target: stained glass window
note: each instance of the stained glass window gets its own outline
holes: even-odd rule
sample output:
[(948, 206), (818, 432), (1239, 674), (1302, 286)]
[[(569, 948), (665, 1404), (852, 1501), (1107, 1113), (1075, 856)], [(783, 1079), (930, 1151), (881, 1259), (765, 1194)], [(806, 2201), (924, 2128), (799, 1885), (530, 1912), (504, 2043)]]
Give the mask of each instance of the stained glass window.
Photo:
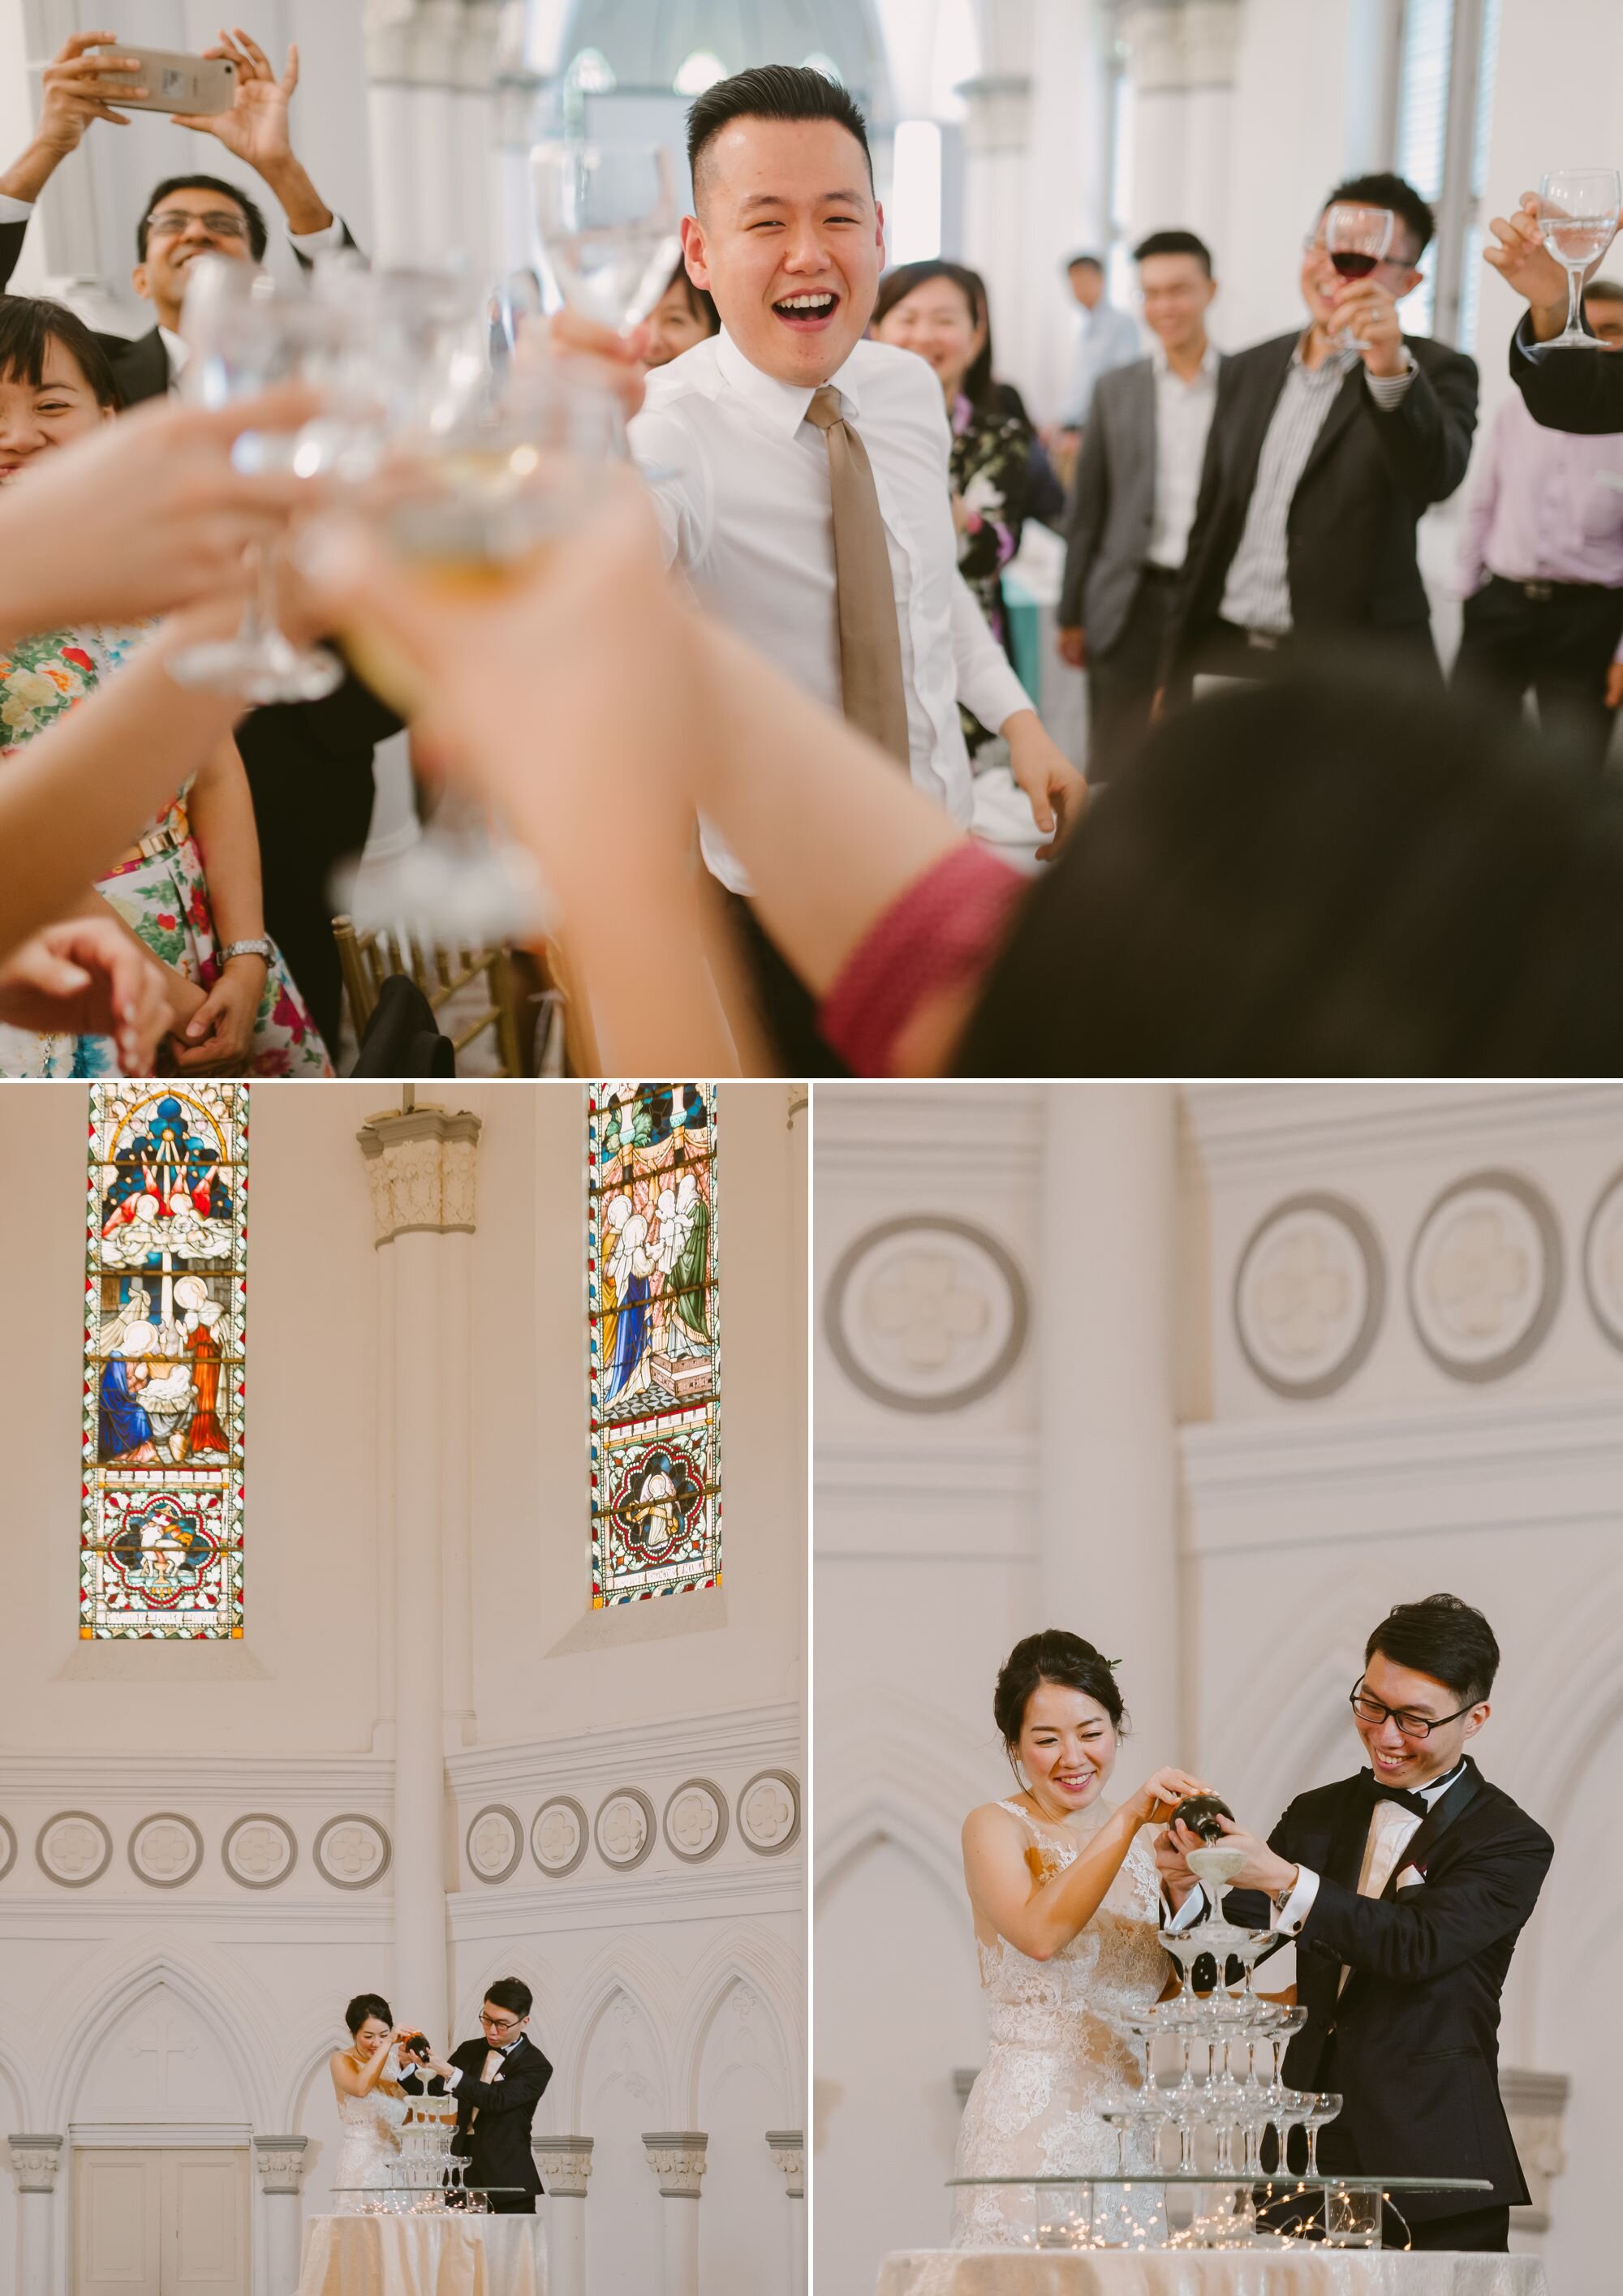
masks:
[(90, 1086), (85, 1333), (80, 1590), (80, 1638), (240, 1638), (243, 1633), (243, 1495), (248, 1086), (202, 1079), (194, 1083), (107, 1082)]
[(693, 1083), (604, 1082), (589, 1086), (589, 1228), (587, 1276), (590, 1354), (592, 1599), (597, 1608), (720, 1584), (719, 1298), (717, 1284), (716, 1108), (714, 1088)]

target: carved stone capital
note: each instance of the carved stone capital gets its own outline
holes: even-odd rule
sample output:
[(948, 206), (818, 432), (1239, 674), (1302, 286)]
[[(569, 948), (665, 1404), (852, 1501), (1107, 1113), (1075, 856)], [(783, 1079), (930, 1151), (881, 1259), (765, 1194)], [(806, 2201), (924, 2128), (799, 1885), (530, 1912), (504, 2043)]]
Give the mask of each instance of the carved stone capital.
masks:
[(984, 75), (959, 84), (954, 90), (966, 104), (965, 144), (970, 152), (982, 154), (1025, 150), (1029, 139), (1032, 81), (1026, 75)]
[(786, 2194), (789, 2199), (803, 2199), (805, 2194), (804, 2160), (804, 2136), (803, 2130), (767, 2130), (764, 2135), (776, 2165), (784, 2177)]
[(1530, 2204), (1513, 2212), (1515, 2228), (1535, 2234), (1547, 2230), (1551, 2220), (1550, 2185), (1566, 2168), (1562, 2126), (1570, 2085), (1568, 2075), (1503, 2066), (1499, 2074), (1500, 2093), (1530, 2194)]
[(358, 1133), (373, 1201), (378, 1247), (408, 1232), (473, 1233), (476, 1224), (476, 1153), (482, 1122), (474, 1113), (430, 1106), (401, 1113), (383, 1112), (368, 1119)]
[(553, 2198), (576, 2198), (583, 2200), (587, 2197), (594, 2139), (578, 2135), (562, 2135), (532, 2138), (531, 2146), (548, 2195)]
[(252, 2140), (256, 2165), (263, 2194), (297, 2197), (301, 2194), (308, 2138), (301, 2136), (255, 2136)]
[(20, 2193), (54, 2194), (64, 2142), (63, 2136), (45, 2134), (15, 2134), (7, 2138), (12, 2169)]
[(642, 2136), (648, 2164), (655, 2176), (662, 2197), (699, 2200), (700, 2185), (706, 2169), (706, 2132), (645, 2132)]

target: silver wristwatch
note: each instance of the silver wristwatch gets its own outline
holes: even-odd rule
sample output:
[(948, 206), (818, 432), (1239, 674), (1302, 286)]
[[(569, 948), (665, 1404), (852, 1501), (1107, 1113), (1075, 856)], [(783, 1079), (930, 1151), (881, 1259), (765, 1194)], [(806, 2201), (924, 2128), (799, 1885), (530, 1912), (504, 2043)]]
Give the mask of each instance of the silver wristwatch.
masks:
[(268, 969), (274, 956), (274, 945), (268, 937), (234, 940), (218, 951), (218, 960), (222, 967), (233, 957), (247, 955), (261, 957)]

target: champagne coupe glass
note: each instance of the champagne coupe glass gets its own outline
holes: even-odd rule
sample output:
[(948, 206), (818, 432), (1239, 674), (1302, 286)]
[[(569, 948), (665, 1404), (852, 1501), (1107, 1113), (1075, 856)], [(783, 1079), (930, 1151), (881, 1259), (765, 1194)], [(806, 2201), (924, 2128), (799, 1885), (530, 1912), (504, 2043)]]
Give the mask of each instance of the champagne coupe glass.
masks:
[[(327, 318), (302, 288), (289, 288), (267, 273), (235, 259), (198, 256), (191, 266), (181, 324), (190, 351), (182, 378), (183, 396), (209, 407), (221, 406), (309, 373), (330, 331)], [(259, 704), (321, 699), (342, 682), (344, 666), (328, 648), (295, 646), (276, 620), (273, 549), (261, 545), (254, 551), (255, 584), (233, 638), (188, 646), (170, 659), (169, 672), (183, 685), (236, 694)], [(237, 462), (300, 468), (292, 443), (245, 432), (234, 449)]]
[(586, 144), (573, 142), (541, 142), (531, 153), (537, 227), (559, 289), (570, 308), (623, 332), (645, 317), (664, 289), (680, 253), (675, 185), (670, 153), (655, 143)]
[(1310, 2178), (1316, 2178), (1319, 2173), (1316, 2160), (1316, 2144), (1319, 2129), (1340, 2115), (1343, 2101), (1341, 2095), (1323, 2094), (1312, 2098), (1308, 2110), (1301, 2118), (1306, 2133), (1307, 2152), (1306, 2174)]
[[(1324, 217), (1325, 249), (1339, 276), (1350, 281), (1371, 275), (1388, 252), (1396, 222), (1393, 211), (1357, 202), (1334, 202)], [(1349, 328), (1342, 328), (1335, 340), (1342, 349), (1359, 348), (1359, 340)]]
[(1569, 315), (1565, 331), (1540, 348), (1602, 348), (1597, 338), (1584, 330), (1581, 320), (1583, 279), (1586, 271), (1604, 254), (1617, 231), (1623, 201), (1623, 185), (1618, 169), (1580, 168), (1553, 171), (1541, 179), (1539, 196), (1539, 226), (1545, 248), (1568, 272)]

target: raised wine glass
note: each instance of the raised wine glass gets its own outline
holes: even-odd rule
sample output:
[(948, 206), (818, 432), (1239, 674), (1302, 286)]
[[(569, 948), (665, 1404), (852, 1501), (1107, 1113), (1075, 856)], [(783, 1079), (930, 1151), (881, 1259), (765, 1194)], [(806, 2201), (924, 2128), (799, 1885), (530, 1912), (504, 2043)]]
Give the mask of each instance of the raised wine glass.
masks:
[[(1388, 253), (1396, 219), (1392, 210), (1355, 201), (1337, 201), (1329, 208), (1324, 219), (1324, 244), (1331, 261), (1340, 278), (1349, 281), (1370, 275)], [(1342, 349), (1359, 348), (1359, 340), (1349, 328), (1342, 328), (1335, 340)]]
[(1618, 230), (1623, 192), (1619, 170), (1610, 168), (1579, 168), (1552, 171), (1540, 179), (1539, 226), (1545, 247), (1568, 273), (1569, 314), (1565, 331), (1540, 348), (1602, 348), (1597, 338), (1585, 331), (1581, 323), (1583, 280), (1586, 272), (1603, 256)]
[(547, 142), (533, 147), (531, 163), (537, 228), (559, 289), (570, 308), (622, 332), (644, 318), (663, 291), (680, 252), (675, 184), (670, 154), (660, 144)]
[[(333, 317), (301, 287), (289, 287), (266, 272), (234, 259), (199, 256), (191, 265), (181, 323), (189, 354), (182, 376), (182, 396), (209, 407), (221, 406), (295, 378), (309, 380), (330, 348)], [(344, 666), (328, 648), (297, 646), (280, 628), (277, 618), (272, 546), (261, 544), (253, 551), (255, 580), (236, 633), (229, 639), (193, 644), (170, 658), (169, 674), (184, 685), (240, 695), (258, 704), (317, 700), (333, 692), (342, 680)], [(297, 469), (292, 441), (244, 432), (236, 443), (235, 460)]]

